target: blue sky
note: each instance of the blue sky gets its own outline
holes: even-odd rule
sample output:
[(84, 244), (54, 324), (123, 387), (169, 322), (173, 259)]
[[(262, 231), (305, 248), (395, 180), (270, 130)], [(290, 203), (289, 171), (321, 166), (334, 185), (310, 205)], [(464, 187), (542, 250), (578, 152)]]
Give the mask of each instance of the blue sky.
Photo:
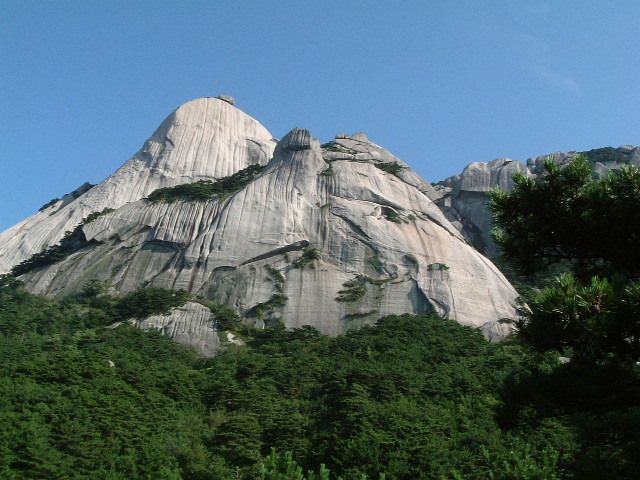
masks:
[(467, 163), (504, 156), (520, 159), (560, 150), (585, 150), (602, 146), (639, 143), (640, 77), (639, 1), (347, 1), (200, 1), (0, 0), (0, 231), (36, 211), (44, 203), (88, 181), (97, 184), (128, 159), (172, 110), (191, 98), (224, 94), (236, 96), (236, 105), (261, 121), (278, 138), (295, 126), (307, 128), (323, 142), (338, 133), (362, 131), (414, 167), (426, 180), (437, 181), (461, 171)]

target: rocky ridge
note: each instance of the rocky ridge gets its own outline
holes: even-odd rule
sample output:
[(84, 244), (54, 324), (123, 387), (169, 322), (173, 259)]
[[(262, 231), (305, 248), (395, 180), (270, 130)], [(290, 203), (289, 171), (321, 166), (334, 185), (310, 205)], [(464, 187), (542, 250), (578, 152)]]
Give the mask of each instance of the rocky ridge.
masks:
[(500, 254), (491, 236), (493, 221), (489, 206), (488, 192), (495, 188), (510, 190), (513, 186), (512, 176), (517, 173), (530, 177), (535, 177), (544, 171), (544, 162), (548, 158), (561, 165), (565, 164), (579, 154), (584, 154), (592, 166), (594, 175), (599, 178), (624, 165), (633, 165), (640, 166), (640, 146), (627, 145), (616, 148), (606, 147), (583, 152), (556, 152), (531, 158), (526, 163), (508, 158), (501, 158), (488, 162), (475, 162), (468, 165), (461, 174), (450, 177), (434, 185), (436, 196), (432, 197), (450, 221), (466, 239), (480, 251), (491, 258)]

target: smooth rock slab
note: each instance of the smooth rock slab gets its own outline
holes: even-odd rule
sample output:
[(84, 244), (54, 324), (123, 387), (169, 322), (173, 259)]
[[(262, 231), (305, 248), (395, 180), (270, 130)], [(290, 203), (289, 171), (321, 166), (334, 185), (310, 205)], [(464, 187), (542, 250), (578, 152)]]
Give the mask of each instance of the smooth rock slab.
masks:
[(192, 347), (204, 356), (209, 357), (214, 356), (220, 348), (220, 341), (219, 334), (215, 327), (212, 313), (206, 306), (193, 302), (188, 302), (184, 305), (173, 309), (169, 315), (155, 315), (142, 319), (131, 319), (127, 321), (143, 330), (156, 330), (179, 343)]

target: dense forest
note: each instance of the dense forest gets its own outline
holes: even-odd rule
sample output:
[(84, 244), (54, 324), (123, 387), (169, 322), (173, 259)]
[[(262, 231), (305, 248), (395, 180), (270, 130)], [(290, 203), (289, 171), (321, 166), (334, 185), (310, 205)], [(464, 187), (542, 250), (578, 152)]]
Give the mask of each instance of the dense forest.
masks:
[[(120, 318), (121, 302), (91, 289), (76, 298), (56, 301), (28, 294), (18, 282), (11, 282), (0, 289), (1, 364), (0, 393), (0, 478), (210, 479), (243, 478), (306, 478), (299, 476), (277, 476), (296, 465), (319, 473), (323, 463), (332, 477), (377, 479), (454, 478), (504, 479), (597, 478), (633, 478), (640, 467), (636, 453), (640, 443), (640, 384), (633, 372), (613, 364), (587, 368), (572, 362), (563, 365), (556, 353), (539, 354), (514, 340), (489, 345), (475, 330), (432, 316), (400, 316), (383, 318), (378, 324), (333, 339), (312, 329), (243, 331), (248, 347), (229, 348), (217, 357), (206, 360), (155, 332), (143, 332), (127, 325), (105, 328)], [(144, 294), (127, 298), (130, 308), (140, 308)]]
[[(638, 234), (638, 223), (607, 224), (597, 238), (573, 238), (594, 227), (603, 207), (637, 216), (640, 207), (640, 170), (626, 169), (603, 182), (592, 181), (585, 163), (579, 159), (562, 171), (549, 164), (547, 176), (536, 182), (520, 177), (512, 194), (493, 193), (494, 207), (501, 231), (496, 232), (506, 259), (523, 284), (529, 306), (518, 321), (518, 335), (496, 344), (489, 343), (476, 331), (433, 315), (385, 317), (373, 325), (331, 339), (311, 328), (254, 330), (243, 326), (226, 310), (220, 327), (232, 329), (247, 342), (245, 347), (230, 345), (214, 358), (205, 359), (155, 332), (141, 332), (121, 320), (165, 312), (189, 299), (187, 292), (145, 288), (122, 298), (113, 298), (103, 284), (91, 283), (78, 295), (54, 300), (32, 295), (12, 276), (2, 278), (0, 290), (0, 479), (42, 478), (327, 480), (332, 479), (633, 479), (640, 469), (640, 382), (638, 376), (640, 297), (637, 257), (620, 254)], [(551, 225), (540, 202), (564, 207), (553, 211), (558, 223)]]

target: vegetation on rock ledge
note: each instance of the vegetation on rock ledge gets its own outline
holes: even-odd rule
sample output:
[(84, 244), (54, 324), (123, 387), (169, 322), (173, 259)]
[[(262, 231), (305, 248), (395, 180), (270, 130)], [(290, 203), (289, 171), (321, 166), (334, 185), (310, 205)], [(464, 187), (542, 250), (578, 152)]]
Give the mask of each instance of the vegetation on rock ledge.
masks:
[(397, 162), (390, 162), (388, 163), (373, 163), (379, 169), (396, 176), (403, 170), (406, 168)]
[(85, 218), (75, 227), (73, 231), (67, 231), (59, 243), (33, 255), (12, 268), (11, 275), (17, 277), (35, 270), (58, 262), (66, 258), (73, 253), (87, 246), (98, 242), (92, 241), (87, 241), (81, 227), (94, 221), (101, 216), (115, 211), (109, 208), (106, 208), (101, 211), (92, 213)]
[(214, 181), (208, 180), (201, 180), (197, 182), (178, 185), (154, 190), (148, 197), (149, 201), (171, 203), (179, 200), (190, 201), (207, 201), (215, 198), (222, 199), (238, 191), (246, 185), (265, 169), (264, 165), (254, 164), (227, 177), (224, 177)]
[(321, 258), (321, 253), (317, 248), (309, 247), (305, 247), (301, 256), (295, 259), (292, 264), (293, 268), (304, 270), (304, 268), (308, 267), (312, 269), (316, 268), (315, 267), (315, 262)]

